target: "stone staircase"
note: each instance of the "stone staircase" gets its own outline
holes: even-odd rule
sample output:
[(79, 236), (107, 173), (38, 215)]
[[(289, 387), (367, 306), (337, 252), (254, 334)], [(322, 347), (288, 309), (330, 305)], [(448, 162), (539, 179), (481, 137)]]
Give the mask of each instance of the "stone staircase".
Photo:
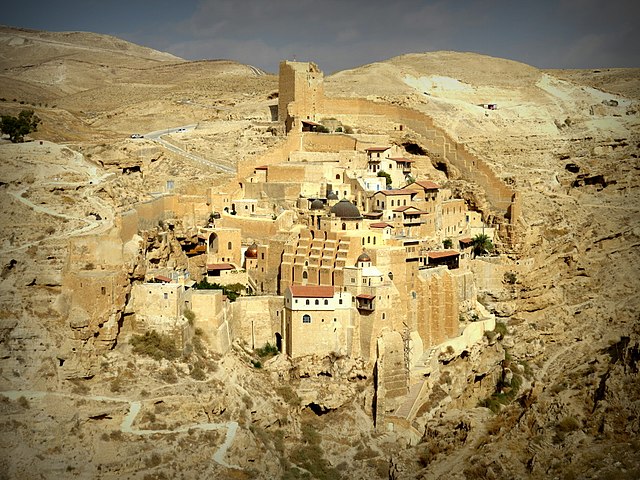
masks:
[(416, 405), (419, 396), (424, 386), (425, 380), (424, 380), (410, 386), (409, 392), (406, 396), (404, 401), (396, 410), (392, 415), (403, 418), (411, 422), (413, 416), (415, 415), (414, 408)]

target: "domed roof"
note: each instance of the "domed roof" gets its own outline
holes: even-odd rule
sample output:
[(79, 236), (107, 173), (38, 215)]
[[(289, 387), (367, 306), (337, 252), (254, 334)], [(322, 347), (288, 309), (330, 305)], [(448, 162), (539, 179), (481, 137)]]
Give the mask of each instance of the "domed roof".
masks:
[(370, 257), (367, 253), (363, 251), (363, 252), (357, 259), (357, 261), (358, 263), (363, 262), (371, 262), (371, 258)]
[(338, 217), (342, 219), (347, 219), (356, 220), (363, 219), (357, 207), (352, 203), (346, 199), (342, 199), (331, 208), (330, 212), (334, 214)]
[(311, 202), (310, 207), (311, 210), (320, 210), (324, 208), (324, 206), (323, 202), (319, 199), (316, 199)]
[(254, 242), (253, 244), (248, 247), (245, 253), (245, 257), (248, 258), (257, 258), (258, 254), (258, 247), (256, 243)]
[(330, 200), (337, 200), (339, 199), (337, 194), (334, 192), (332, 191), (327, 194), (327, 199)]

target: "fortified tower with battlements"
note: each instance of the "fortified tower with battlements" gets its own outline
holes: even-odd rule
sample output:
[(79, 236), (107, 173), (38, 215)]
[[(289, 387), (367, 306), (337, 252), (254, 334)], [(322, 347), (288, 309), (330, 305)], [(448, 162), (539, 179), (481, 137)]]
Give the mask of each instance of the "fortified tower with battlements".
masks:
[(316, 121), (316, 113), (323, 111), (324, 92), (323, 87), (323, 73), (315, 63), (307, 62), (301, 62), (281, 61), (279, 68), (279, 90), (278, 121), (284, 122), (287, 133), (293, 130), (301, 130), (300, 120)]

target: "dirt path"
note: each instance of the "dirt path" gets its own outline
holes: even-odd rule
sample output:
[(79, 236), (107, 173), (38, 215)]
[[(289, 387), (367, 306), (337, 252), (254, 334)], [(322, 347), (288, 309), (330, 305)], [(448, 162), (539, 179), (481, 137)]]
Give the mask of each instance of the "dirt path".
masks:
[(139, 401), (121, 398), (96, 395), (83, 395), (59, 392), (38, 391), (24, 390), (15, 390), (11, 391), (2, 391), (0, 394), (12, 400), (16, 400), (21, 397), (29, 399), (41, 399), (47, 396), (54, 396), (71, 399), (81, 399), (102, 402), (129, 403), (129, 410), (120, 425), (120, 431), (124, 433), (143, 436), (148, 435), (184, 433), (194, 429), (206, 430), (206, 431), (226, 429), (226, 435), (224, 441), (216, 450), (213, 455), (213, 460), (222, 466), (229, 468), (241, 468), (237, 466), (227, 463), (225, 459), (228, 450), (232, 445), (238, 429), (238, 423), (234, 421), (219, 423), (204, 422), (200, 423), (187, 425), (173, 429), (150, 430), (135, 428), (133, 425), (142, 407), (142, 403)]

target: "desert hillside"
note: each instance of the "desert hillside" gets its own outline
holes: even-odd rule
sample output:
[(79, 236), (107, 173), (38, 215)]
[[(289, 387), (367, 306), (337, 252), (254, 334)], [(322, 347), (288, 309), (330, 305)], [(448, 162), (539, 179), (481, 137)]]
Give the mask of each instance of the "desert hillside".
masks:
[[(357, 359), (334, 358), (293, 364), (280, 354), (255, 369), (255, 354), (239, 346), (221, 358), (201, 350), (172, 362), (135, 355), (127, 340), (113, 336), (111, 349), (98, 355), (74, 336), (62, 292), (62, 271), (69, 260), (69, 242), (87, 233), (102, 234), (107, 245), (118, 214), (165, 191), (170, 180), (176, 192), (202, 196), (210, 188), (227, 188), (238, 165), (286, 142), (276, 121), (278, 78), (227, 59), (191, 62), (108, 36), (77, 32), (55, 33), (0, 27), (0, 111), (6, 115), (32, 108), (44, 122), (24, 145), (0, 140), (0, 268), (0, 404), (1, 408), (0, 469), (5, 477), (110, 478), (285, 478), (291, 463), (308, 466), (304, 478), (638, 478), (640, 474), (640, 301), (637, 294), (640, 265), (640, 81), (637, 68), (546, 72), (518, 62), (468, 53), (438, 52), (409, 54), (326, 77), (325, 93), (335, 97), (358, 97), (401, 105), (426, 113), (447, 133), (486, 161), (523, 198), (516, 244), (501, 252), (512, 278), (481, 284), (481, 303), (507, 325), (507, 331), (445, 364), (438, 393), (417, 420), (425, 435), (414, 445), (391, 433), (375, 432), (371, 423), (373, 371)], [(481, 405), (472, 380), (500, 368), (520, 369), (526, 380), (518, 397), (495, 413)], [(176, 241), (157, 227), (138, 241), (159, 259), (176, 263)], [(122, 273), (133, 282), (144, 276), (133, 244), (122, 253)], [(462, 178), (450, 164), (443, 180), (455, 192), (477, 191), (473, 178)], [(408, 130), (402, 140), (419, 145), (425, 141)], [(162, 143), (150, 133), (167, 132)]]

